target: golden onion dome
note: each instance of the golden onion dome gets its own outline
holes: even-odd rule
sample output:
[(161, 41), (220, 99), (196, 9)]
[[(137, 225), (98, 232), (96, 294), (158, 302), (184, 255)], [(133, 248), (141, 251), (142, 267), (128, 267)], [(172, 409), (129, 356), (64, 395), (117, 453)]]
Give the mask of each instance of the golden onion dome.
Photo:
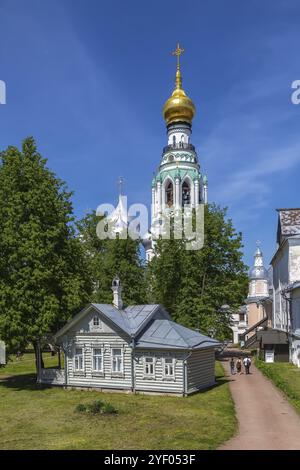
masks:
[(173, 54), (177, 55), (178, 60), (177, 65), (176, 77), (175, 82), (175, 88), (170, 98), (166, 102), (163, 108), (163, 116), (165, 120), (167, 125), (177, 122), (181, 121), (191, 123), (196, 111), (195, 106), (193, 102), (186, 94), (182, 87), (182, 81), (179, 61), (179, 57), (183, 50), (178, 45), (176, 50)]

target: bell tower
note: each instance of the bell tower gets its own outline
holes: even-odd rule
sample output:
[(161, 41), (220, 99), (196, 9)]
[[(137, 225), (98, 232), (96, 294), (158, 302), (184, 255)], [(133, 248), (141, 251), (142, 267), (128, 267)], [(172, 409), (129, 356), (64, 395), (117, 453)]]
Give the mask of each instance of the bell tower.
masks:
[[(175, 79), (175, 86), (172, 94), (165, 103), (163, 109), (163, 116), (166, 124), (167, 144), (163, 149), (160, 164), (152, 180), (152, 199), (151, 222), (152, 232), (165, 211), (168, 212), (181, 208), (186, 208), (195, 209), (200, 203), (207, 203), (207, 179), (200, 171), (200, 167), (196, 150), (191, 141), (192, 129), (192, 121), (196, 111), (193, 101), (188, 97), (183, 88), (181, 71), (180, 58), (184, 50), (178, 44), (176, 49), (173, 53), (177, 58), (177, 63)], [(146, 256), (148, 261), (153, 257), (153, 243), (149, 239), (145, 241)]]
[[(248, 321), (248, 329), (264, 318), (265, 314), (263, 307), (259, 300), (269, 297), (269, 292), (268, 273), (266, 268), (264, 267), (263, 254), (260, 248), (260, 242), (257, 242), (257, 247), (254, 256), (254, 263), (253, 267), (249, 270), (249, 290), (247, 299)], [(252, 332), (249, 337), (254, 333)]]

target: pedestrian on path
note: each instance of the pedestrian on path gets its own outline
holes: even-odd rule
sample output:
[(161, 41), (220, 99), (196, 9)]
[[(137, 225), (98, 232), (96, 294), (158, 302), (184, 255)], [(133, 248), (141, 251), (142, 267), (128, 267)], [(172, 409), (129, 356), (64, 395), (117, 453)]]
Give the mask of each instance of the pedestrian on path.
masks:
[(234, 375), (235, 373), (235, 364), (233, 356), (230, 361), (230, 365), (231, 375)]
[(249, 356), (246, 356), (243, 361), (243, 362), (245, 369), (245, 373), (248, 375), (250, 372), (251, 360)]
[(242, 362), (240, 357), (239, 357), (236, 363), (236, 370), (238, 374), (241, 374), (242, 372)]

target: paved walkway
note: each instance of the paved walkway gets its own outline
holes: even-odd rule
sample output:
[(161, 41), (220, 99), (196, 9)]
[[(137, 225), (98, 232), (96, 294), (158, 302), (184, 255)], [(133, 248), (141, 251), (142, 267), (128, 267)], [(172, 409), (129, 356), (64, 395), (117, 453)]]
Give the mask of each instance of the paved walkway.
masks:
[[(263, 376), (261, 372), (252, 365), (250, 375), (235, 375), (231, 376), (230, 388), (235, 404), (237, 416), (239, 423), (239, 430), (237, 435), (219, 448), (222, 450), (273, 450), (277, 449), (286, 450), (300, 450), (300, 416), (271, 382)], [(230, 374), (229, 365), (229, 361), (222, 363), (225, 367), (226, 373)]]

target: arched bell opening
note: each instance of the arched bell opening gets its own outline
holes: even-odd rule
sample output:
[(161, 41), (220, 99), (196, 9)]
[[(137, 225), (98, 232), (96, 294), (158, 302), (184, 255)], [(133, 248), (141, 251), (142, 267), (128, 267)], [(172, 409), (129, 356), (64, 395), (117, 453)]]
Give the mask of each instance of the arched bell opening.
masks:
[(189, 183), (187, 182), (189, 181), (184, 181), (182, 185), (182, 206), (190, 205), (191, 203), (191, 188)]
[(167, 182), (165, 190), (165, 203), (167, 207), (169, 207), (173, 206), (174, 202), (174, 189), (173, 184), (170, 180), (169, 182)]

